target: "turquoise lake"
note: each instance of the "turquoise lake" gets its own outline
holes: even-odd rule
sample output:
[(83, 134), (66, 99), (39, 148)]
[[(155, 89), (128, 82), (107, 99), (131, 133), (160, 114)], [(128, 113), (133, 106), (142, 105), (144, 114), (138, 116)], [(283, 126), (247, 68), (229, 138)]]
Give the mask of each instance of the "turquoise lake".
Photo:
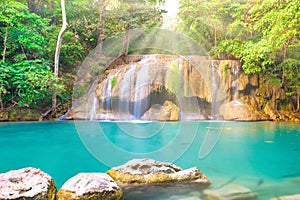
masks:
[[(196, 166), (204, 173), (212, 183), (208, 188), (218, 188), (228, 184), (237, 184), (251, 189), (261, 200), (285, 195), (300, 194), (300, 124), (292, 123), (258, 122), (213, 122), (209, 121), (197, 122), (144, 122), (140, 123), (124, 122), (86, 122), (59, 121), (55, 122), (34, 122), (0, 123), (0, 173), (15, 169), (32, 166), (42, 169), (53, 177), (58, 189), (69, 178), (80, 172), (105, 172), (112, 167), (123, 163), (132, 158), (149, 157), (163, 161), (170, 161), (183, 168)], [(141, 187), (125, 193), (125, 199), (181, 199), (191, 196), (195, 199), (205, 199), (201, 188), (185, 184), (181, 185), (158, 187)]]

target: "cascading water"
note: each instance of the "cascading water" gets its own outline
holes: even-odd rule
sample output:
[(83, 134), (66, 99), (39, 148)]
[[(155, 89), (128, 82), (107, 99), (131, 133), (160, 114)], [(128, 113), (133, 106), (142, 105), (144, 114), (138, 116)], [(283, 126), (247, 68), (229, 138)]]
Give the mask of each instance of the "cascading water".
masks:
[(97, 112), (99, 106), (98, 104), (98, 100), (95, 94), (95, 88), (98, 83), (98, 76), (94, 81), (90, 88), (89, 89), (87, 95), (86, 113), (86, 120), (94, 120), (96, 116), (96, 112)]
[[(143, 108), (149, 108), (150, 106), (150, 102), (149, 98), (146, 97), (144, 101), (142, 101), (142, 97), (148, 96), (146, 95), (149, 94), (150, 83), (149, 70), (151, 66), (151, 65), (155, 64), (157, 60), (156, 60), (155, 56), (151, 56), (149, 57), (143, 58), (139, 63), (141, 66), (138, 72), (137, 73), (135, 87), (134, 101), (135, 101), (133, 108), (133, 114), (136, 119), (140, 119), (143, 113), (142, 107)], [(152, 64), (147, 64), (150, 62)]]
[(217, 87), (215, 79), (215, 70), (214, 61), (211, 61), (211, 91), (212, 95), (210, 96), (212, 96), (211, 109), (211, 119), (214, 119), (215, 117), (215, 110), (216, 112), (215, 104), (216, 98), (215, 100), (216, 92), (216, 87)]
[(120, 93), (119, 95), (121, 98), (118, 103), (119, 111), (119, 113), (122, 113), (129, 116), (130, 112), (130, 107), (131, 95), (133, 89), (135, 89), (131, 87), (135, 77), (136, 65), (131, 65), (128, 69), (120, 85)]
[(214, 61), (211, 61), (211, 98), (212, 96), (211, 103), (211, 119), (218, 119), (219, 112), (220, 102), (222, 98), (220, 84), (221, 84), (220, 81), (221, 79), (217, 71), (217, 65), (216, 67)]
[(240, 73), (239, 70), (239, 64), (236, 62), (235, 64), (234, 62), (234, 66), (232, 66), (233, 71), (234, 69), (233, 73), (236, 84), (236, 88), (234, 92), (233, 100), (237, 100), (239, 97), (239, 92), (238, 87), (239, 89), (239, 84), (237, 80), (238, 80), (239, 74)]
[(136, 119), (140, 119), (143, 113), (142, 112), (142, 107), (149, 107), (149, 103), (146, 97), (145, 101), (142, 101), (142, 97), (146, 94), (148, 93), (149, 85), (148, 67), (146, 66), (142, 66), (144, 67), (141, 67), (137, 74), (136, 84), (134, 98), (135, 103), (134, 104), (133, 110), (133, 114)]
[(107, 120), (108, 119), (108, 115), (111, 111), (111, 97), (112, 83), (111, 83), (113, 79), (113, 77), (109, 77), (107, 80), (107, 81), (105, 85), (105, 92), (106, 96), (105, 100), (103, 97), (102, 102), (102, 104), (105, 109), (106, 113), (105, 119)]
[(105, 94), (105, 97), (101, 99), (101, 104), (102, 112), (105, 111), (105, 120), (107, 120), (109, 119), (109, 115), (112, 111), (112, 92), (113, 84), (117, 83), (116, 82), (116, 78), (118, 75), (122, 70), (123, 69), (119, 69), (116, 73), (115, 75), (108, 77), (106, 82), (105, 85), (103, 93)]
[[(221, 82), (219, 69), (219, 63), (217, 64), (212, 61), (203, 61), (203, 58), (197, 57), (198, 61), (190, 62), (187, 58), (171, 55), (149, 55), (138, 58), (134, 58), (135, 60), (116, 68), (109, 69), (109, 76), (96, 86), (91, 86), (89, 93), (88, 103), (90, 107), (87, 111), (88, 115), (86, 119), (118, 120), (139, 119), (148, 119), (143, 117), (154, 105), (158, 105), (162, 106), (166, 101), (171, 101), (179, 108), (180, 114), (178, 115), (188, 120), (205, 119), (211, 118), (216, 120), (219, 113), (219, 107), (222, 99), (220, 89)], [(96, 91), (96, 96), (92, 91), (93, 87)], [(158, 107), (152, 108), (157, 111)]]

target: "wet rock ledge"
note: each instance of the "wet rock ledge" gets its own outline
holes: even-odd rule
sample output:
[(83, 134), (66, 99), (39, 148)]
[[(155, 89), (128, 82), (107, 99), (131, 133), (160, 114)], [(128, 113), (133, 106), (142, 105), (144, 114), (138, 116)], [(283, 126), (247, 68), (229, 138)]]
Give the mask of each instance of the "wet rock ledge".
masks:
[(197, 182), (207, 184), (211, 184), (207, 178), (199, 169), (195, 167), (184, 170), (174, 164), (161, 162), (151, 159), (146, 158), (144, 159), (135, 159), (131, 160), (124, 164), (120, 166), (113, 168), (107, 172), (113, 179), (119, 183), (124, 183), (128, 184), (135, 183), (140, 183), (138, 184), (144, 183), (148, 184), (151, 183), (162, 183), (185, 182)]

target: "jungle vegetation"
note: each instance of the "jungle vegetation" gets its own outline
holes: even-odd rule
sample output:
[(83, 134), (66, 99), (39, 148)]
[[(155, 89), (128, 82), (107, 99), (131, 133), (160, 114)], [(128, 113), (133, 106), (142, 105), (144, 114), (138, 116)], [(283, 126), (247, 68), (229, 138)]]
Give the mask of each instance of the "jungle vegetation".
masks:
[[(0, 0), (0, 50), (1, 54), (0, 69), (0, 112), (16, 107), (29, 107), (43, 113), (50, 109), (52, 94), (56, 92), (59, 105), (72, 99), (73, 83), (78, 68), (83, 60), (97, 45), (101, 45), (105, 39), (124, 34), (129, 30), (135, 28), (150, 29), (154, 27), (161, 27), (163, 20), (162, 15), (165, 11), (157, 5), (165, 3), (160, 0), (65, 0), (68, 26), (64, 34), (60, 51), (58, 78), (54, 73), (54, 58), (58, 34), (62, 25), (62, 17), (60, 0)], [(179, 0), (180, 5), (176, 22), (170, 29), (185, 34), (207, 50), (210, 56), (216, 59), (237, 59), (241, 61), (243, 69), (247, 74), (256, 73), (261, 73), (270, 83), (283, 88), (287, 96), (295, 99), (293, 110), (299, 110), (300, 82), (300, 0)], [(130, 54), (130, 47), (126, 47), (124, 54)]]

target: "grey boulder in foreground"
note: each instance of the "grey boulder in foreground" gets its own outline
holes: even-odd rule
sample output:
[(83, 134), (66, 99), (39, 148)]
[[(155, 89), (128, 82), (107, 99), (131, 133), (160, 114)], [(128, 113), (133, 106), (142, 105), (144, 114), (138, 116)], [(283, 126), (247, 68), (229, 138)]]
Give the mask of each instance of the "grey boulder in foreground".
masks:
[(58, 200), (85, 200), (89, 199), (89, 200), (93, 199), (102, 200), (119, 200), (123, 199), (123, 194), (122, 190), (115, 182), (111, 177), (104, 173), (80, 173), (65, 182), (62, 187), (58, 193)]
[(54, 200), (56, 197), (56, 188), (55, 184), (53, 180), (50, 176), (39, 169), (30, 167), (17, 170), (12, 170), (6, 173), (0, 174), (0, 200), (16, 199), (45, 200)]
[(107, 173), (117, 182), (130, 184), (131, 183), (163, 183), (184, 182), (197, 182), (206, 184), (210, 183), (206, 176), (197, 168), (195, 167), (184, 170), (174, 164), (162, 162), (147, 158), (142, 159), (134, 159), (129, 161), (121, 166), (115, 167), (108, 171)]

